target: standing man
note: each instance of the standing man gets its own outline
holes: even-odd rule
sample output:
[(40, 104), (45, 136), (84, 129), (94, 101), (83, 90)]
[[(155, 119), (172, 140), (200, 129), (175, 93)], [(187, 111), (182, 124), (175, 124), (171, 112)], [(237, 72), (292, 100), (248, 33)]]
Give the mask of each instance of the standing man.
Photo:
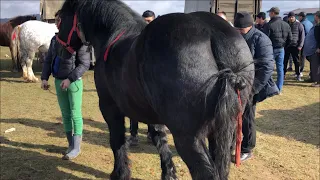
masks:
[[(138, 130), (138, 121), (135, 121), (130, 119), (130, 133), (131, 135), (129, 139), (129, 145), (132, 146), (137, 146), (138, 144), (138, 136), (137, 138)], [(155, 13), (153, 11), (147, 10), (142, 15), (142, 16), (147, 24), (148, 24), (154, 20), (155, 18)], [(151, 142), (151, 136), (149, 132), (150, 132), (150, 127), (148, 124), (148, 133), (147, 138), (148, 142)]]
[(303, 26), (300, 22), (296, 21), (295, 14), (294, 12), (289, 12), (288, 17), (289, 24), (291, 28), (292, 36), (291, 42), (289, 46), (285, 49), (284, 68), (284, 75), (286, 74), (287, 70), (288, 61), (291, 54), (295, 67), (295, 69), (296, 77), (298, 81), (302, 81), (301, 77), (302, 75), (300, 71), (300, 69), (299, 54), (300, 54), (303, 47), (305, 36), (305, 34)]
[(264, 30), (266, 22), (266, 13), (262, 12), (261, 12), (257, 15), (256, 19), (255, 23), (256, 22), (255, 28), (256, 28), (261, 31), (265, 33), (265, 30)]
[(254, 92), (253, 102), (247, 104), (243, 115), (243, 122), (242, 129), (243, 137), (241, 149), (241, 154), (240, 158), (242, 162), (252, 157), (252, 151), (256, 144), (255, 114), (256, 107), (256, 103), (264, 100), (269, 97), (279, 94), (279, 91), (277, 87), (272, 78), (273, 69), (274, 65), (274, 60), (272, 43), (268, 36), (254, 27), (253, 24), (253, 20), (251, 16), (248, 12), (240, 12), (236, 14), (234, 24), (235, 28), (240, 32), (246, 41), (249, 47), (253, 57), (255, 61), (255, 76), (253, 86), (253, 94)]
[(223, 11), (219, 12), (216, 14), (225, 20), (233, 27), (235, 26), (229, 21), (228, 20), (225, 12)]
[(310, 62), (311, 77), (311, 81), (314, 82), (311, 86), (316, 87), (320, 87), (320, 48), (319, 50), (320, 44), (320, 11), (317, 11), (315, 15), (314, 14), (315, 23), (314, 27), (311, 28), (309, 32), (306, 36), (304, 50), (303, 52), (306, 57)]
[[(306, 17), (306, 14), (304, 12), (300, 12), (298, 15), (298, 19), (303, 26), (304, 28), (305, 36), (309, 33), (310, 29), (314, 26), (313, 25)], [(301, 61), (300, 68), (300, 72), (302, 73), (304, 69), (305, 62), (305, 58), (303, 51), (304, 48), (302, 48), (301, 52), (300, 63)]]
[(266, 33), (269, 37), (272, 42), (274, 58), (276, 63), (277, 75), (277, 81), (276, 83), (280, 92), (282, 91), (282, 89), (284, 81), (284, 48), (288, 46), (290, 44), (292, 35), (291, 32), (289, 24), (283, 21), (281, 17), (279, 16), (280, 10), (278, 7), (273, 7), (268, 11), (271, 19), (266, 26)]

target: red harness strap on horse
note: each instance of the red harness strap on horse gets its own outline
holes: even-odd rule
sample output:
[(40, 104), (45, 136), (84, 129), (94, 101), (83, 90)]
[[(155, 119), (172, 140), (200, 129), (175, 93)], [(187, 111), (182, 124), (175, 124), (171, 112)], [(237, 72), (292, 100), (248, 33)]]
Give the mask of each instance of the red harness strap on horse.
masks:
[[(77, 27), (77, 15), (75, 14), (74, 16), (72, 29), (70, 31), (68, 37), (67, 42), (62, 41), (58, 36), (57, 34), (56, 37), (57, 41), (63, 45), (64, 46), (65, 46), (68, 51), (73, 54), (75, 51), (70, 45), (71, 39), (74, 31), (76, 31), (79, 37), (80, 37), (79, 35), (79, 31)], [(61, 20), (58, 25), (59, 28), (60, 26)]]
[(16, 33), (15, 31), (12, 35), (12, 40), (15, 40), (16, 38)]
[(118, 41), (124, 33), (126, 31), (124, 31), (120, 33), (108, 46), (105, 52), (104, 57), (104, 61), (106, 61), (108, 56), (109, 51), (112, 45)]
[(242, 105), (240, 93), (240, 90), (237, 90), (238, 98), (240, 106), (240, 110), (237, 116), (237, 127), (236, 132), (237, 130), (236, 135), (236, 149), (235, 158), (236, 166), (239, 167), (241, 162), (240, 156), (241, 150), (242, 134), (242, 113), (241, 108), (242, 110)]
[(19, 24), (16, 28), (18, 32), (18, 35), (15, 30), (12, 35), (12, 40), (15, 40), (20, 34), (20, 28), (21, 28)]

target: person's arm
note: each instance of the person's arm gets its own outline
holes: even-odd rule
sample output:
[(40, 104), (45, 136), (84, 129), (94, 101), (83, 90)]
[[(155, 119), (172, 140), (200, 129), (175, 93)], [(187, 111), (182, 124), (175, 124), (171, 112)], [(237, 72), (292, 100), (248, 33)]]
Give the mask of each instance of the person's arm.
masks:
[(71, 83), (75, 81), (81, 77), (82, 77), (85, 72), (89, 69), (90, 65), (90, 52), (86, 50), (88, 50), (88, 46), (83, 45), (77, 52), (77, 57), (76, 57), (78, 62), (79, 62), (78, 66), (72, 71), (68, 77), (68, 78)]
[(298, 46), (299, 50), (301, 50), (304, 44), (305, 37), (305, 33), (303, 25), (300, 23), (299, 22), (298, 30), (299, 28), (299, 33)]
[(288, 47), (291, 43), (292, 39), (292, 35), (291, 28), (289, 25), (289, 24), (286, 23), (285, 26), (283, 33), (286, 33), (287, 38), (286, 41), (286, 46), (284, 47)]
[(53, 56), (52, 52), (54, 51), (55, 41), (56, 41), (54, 36), (51, 40), (51, 41), (47, 55), (44, 60), (42, 69), (41, 80), (44, 80), (48, 81), (49, 77), (50, 76), (52, 72), (51, 71), (52, 69), (51, 68)]
[(255, 94), (258, 94), (265, 86), (271, 77), (273, 72), (274, 62), (273, 49), (271, 40), (268, 37), (264, 36), (260, 36), (257, 42), (256, 43), (255, 52), (256, 54), (254, 55), (255, 59), (255, 66), (256, 68), (255, 73), (255, 77), (253, 85), (253, 87)]

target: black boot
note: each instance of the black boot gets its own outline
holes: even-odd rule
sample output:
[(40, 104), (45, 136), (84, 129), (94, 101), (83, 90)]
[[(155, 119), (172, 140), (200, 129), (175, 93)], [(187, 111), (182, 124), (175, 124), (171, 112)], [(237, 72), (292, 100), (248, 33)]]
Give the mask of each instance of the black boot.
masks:
[(66, 132), (66, 134), (68, 142), (69, 146), (68, 144), (68, 149), (65, 151), (64, 155), (69, 153), (73, 148), (73, 136), (72, 131), (70, 132)]
[(73, 149), (63, 157), (63, 159), (68, 160), (70, 160), (76, 158), (80, 153), (81, 152), (80, 147), (82, 139), (82, 136), (80, 135), (74, 135), (73, 138)]

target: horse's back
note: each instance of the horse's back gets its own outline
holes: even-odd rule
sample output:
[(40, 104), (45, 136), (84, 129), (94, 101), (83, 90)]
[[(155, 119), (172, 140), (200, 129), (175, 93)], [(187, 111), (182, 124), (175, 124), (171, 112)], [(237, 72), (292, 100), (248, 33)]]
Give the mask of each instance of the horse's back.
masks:
[(55, 25), (56, 24), (51, 24), (39, 21), (33, 20), (31, 20), (21, 24), (20, 36), (21, 42), (27, 44), (30, 49), (38, 48), (41, 46), (46, 46), (48, 49), (52, 38), (58, 30)]

